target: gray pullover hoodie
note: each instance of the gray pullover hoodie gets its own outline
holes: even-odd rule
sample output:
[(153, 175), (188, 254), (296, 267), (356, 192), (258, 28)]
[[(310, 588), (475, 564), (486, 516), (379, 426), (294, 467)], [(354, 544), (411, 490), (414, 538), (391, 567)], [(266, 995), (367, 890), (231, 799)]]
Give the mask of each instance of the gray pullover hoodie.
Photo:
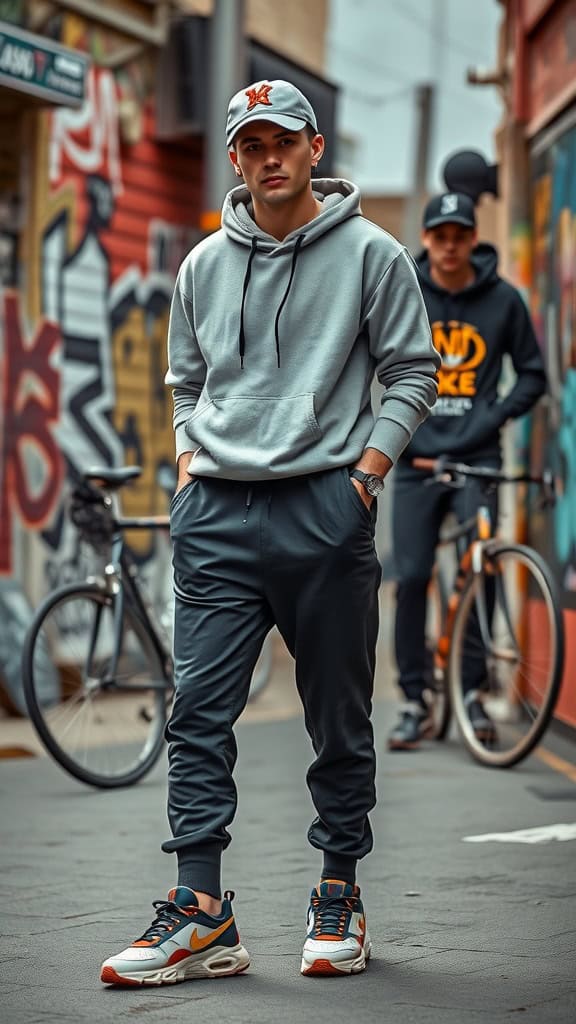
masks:
[[(358, 188), (343, 180), (314, 181), (314, 195), (324, 203), (320, 215), (280, 241), (260, 230), (253, 219), (250, 195), (244, 185), (232, 190), (224, 200), (222, 229), (201, 241), (186, 257), (180, 269), (171, 306), (168, 342), (169, 366), (165, 381), (173, 389), (176, 454), (193, 451), (190, 473), (239, 480), (257, 480), (297, 476), (354, 464), (368, 445), (396, 460), (435, 402), (437, 390), (435, 372), (439, 364), (412, 259), (394, 238), (361, 216)], [(375, 373), (385, 389), (376, 421), (371, 408), (371, 384)]]

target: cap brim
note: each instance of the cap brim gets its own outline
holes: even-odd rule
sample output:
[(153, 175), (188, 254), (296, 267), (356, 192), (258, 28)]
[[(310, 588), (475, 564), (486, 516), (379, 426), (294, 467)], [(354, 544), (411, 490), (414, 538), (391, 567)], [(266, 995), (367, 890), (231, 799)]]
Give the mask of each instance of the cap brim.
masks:
[(227, 146), (231, 146), (239, 131), (248, 124), (259, 121), (266, 121), (274, 123), (287, 130), (292, 131), (301, 131), (307, 124), (306, 120), (287, 115), (266, 113), (262, 111), (246, 117), (238, 124), (234, 128), (231, 132), (227, 133)]
[(423, 225), (424, 231), (440, 225), (451, 223), (455, 223), (465, 227), (473, 229), (476, 227), (476, 223), (467, 218), (451, 214), (437, 217), (430, 220)]

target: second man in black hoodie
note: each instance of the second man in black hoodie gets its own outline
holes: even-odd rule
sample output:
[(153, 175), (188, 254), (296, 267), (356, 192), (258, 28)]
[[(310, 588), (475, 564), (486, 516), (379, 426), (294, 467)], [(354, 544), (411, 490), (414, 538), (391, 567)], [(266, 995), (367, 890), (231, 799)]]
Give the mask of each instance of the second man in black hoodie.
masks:
[[(477, 244), (475, 205), (468, 195), (449, 193), (432, 198), (424, 211), (422, 240), (425, 250), (416, 262), (436, 349), (440, 352), (439, 396), (431, 416), (421, 425), (397, 464), (393, 506), (393, 545), (398, 584), (395, 638), (399, 681), (405, 700), (396, 725), (389, 737), (390, 750), (414, 750), (431, 726), (430, 709), (426, 700), (430, 674), (425, 641), (426, 598), (442, 521), (450, 511), (462, 522), (474, 515), (478, 505), (488, 500), (472, 479), (458, 491), (440, 483), (422, 486), (426, 474), (411, 465), (417, 455), (432, 458), (442, 455), (475, 465), (500, 466), (500, 431), (505, 422), (525, 414), (545, 391), (546, 381), (542, 357), (525, 304), (517, 290), (497, 276), (497, 251), (489, 244)], [(481, 692), (471, 689), (465, 698), (472, 725), (479, 735), (487, 735), (494, 729), (482, 704)], [(517, 380), (503, 398), (498, 392), (504, 354), (509, 354)], [(492, 514), (497, 515), (496, 496), (492, 497)]]

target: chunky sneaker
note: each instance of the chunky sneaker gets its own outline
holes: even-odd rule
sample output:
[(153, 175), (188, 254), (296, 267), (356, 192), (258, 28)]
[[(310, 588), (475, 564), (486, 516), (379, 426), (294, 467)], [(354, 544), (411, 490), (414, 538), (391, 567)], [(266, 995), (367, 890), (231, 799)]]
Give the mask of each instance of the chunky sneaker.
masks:
[(335, 880), (324, 880), (312, 891), (308, 917), (308, 931), (303, 950), (301, 973), (305, 975), (335, 975), (356, 973), (364, 970), (371, 953), (371, 944), (366, 925), (366, 920), (359, 887)]
[(433, 733), (433, 719), (431, 710), (428, 706), (416, 701), (407, 703), (400, 709), (398, 722), (388, 737), (388, 750), (414, 750), (419, 748), (419, 740)]
[(497, 739), (497, 733), (495, 725), (485, 708), (478, 690), (468, 691), (464, 699), (464, 704), (476, 738), (485, 745), (494, 745)]
[(145, 933), (129, 947), (102, 963), (101, 981), (108, 984), (135, 985), (152, 985), (171, 984), (189, 979), (218, 977), (237, 974), (248, 968), (250, 962), (248, 953), (240, 943), (232, 909), (233, 892), (225, 892), (221, 912), (216, 918), (200, 910), (195, 893), (184, 885), (169, 891), (168, 901), (157, 901), (153, 903), (158, 915)]

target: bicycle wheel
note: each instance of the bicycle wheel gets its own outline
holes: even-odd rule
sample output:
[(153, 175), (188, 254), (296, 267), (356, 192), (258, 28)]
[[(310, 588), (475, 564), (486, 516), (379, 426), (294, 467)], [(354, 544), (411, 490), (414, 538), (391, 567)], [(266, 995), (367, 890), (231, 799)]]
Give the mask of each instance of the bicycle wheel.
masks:
[[(495, 544), (484, 549), (482, 574), (471, 574), (465, 586), (455, 618), (448, 667), (450, 698), (464, 742), (476, 760), (487, 766), (510, 767), (528, 755), (539, 741), (551, 718), (561, 684), (564, 656), (563, 620), (554, 582), (544, 561), (537, 553), (522, 545)], [(482, 741), (475, 735), (467, 711), (465, 696), (470, 689), (479, 690), (479, 697), (494, 725), (494, 735)]]
[(426, 620), (426, 648), (429, 667), (432, 719), (433, 723), (431, 737), (441, 741), (445, 738), (451, 721), (451, 709), (445, 669), (438, 664), (437, 653), (438, 645), (446, 618), (447, 604), (446, 586), (441, 572), (436, 566), (427, 593)]
[[(72, 584), (61, 588), (44, 601), (37, 610), (25, 640), (22, 663), (24, 692), (30, 717), (45, 747), (64, 769), (80, 781), (103, 789), (129, 785), (143, 777), (155, 763), (162, 749), (167, 701), (170, 685), (161, 658), (140, 619), (128, 608), (124, 609), (121, 625), (117, 665), (114, 679), (109, 678), (115, 643), (114, 620), (114, 599), (97, 584)], [(43, 685), (47, 661), (55, 666), (57, 683), (50, 694)]]

